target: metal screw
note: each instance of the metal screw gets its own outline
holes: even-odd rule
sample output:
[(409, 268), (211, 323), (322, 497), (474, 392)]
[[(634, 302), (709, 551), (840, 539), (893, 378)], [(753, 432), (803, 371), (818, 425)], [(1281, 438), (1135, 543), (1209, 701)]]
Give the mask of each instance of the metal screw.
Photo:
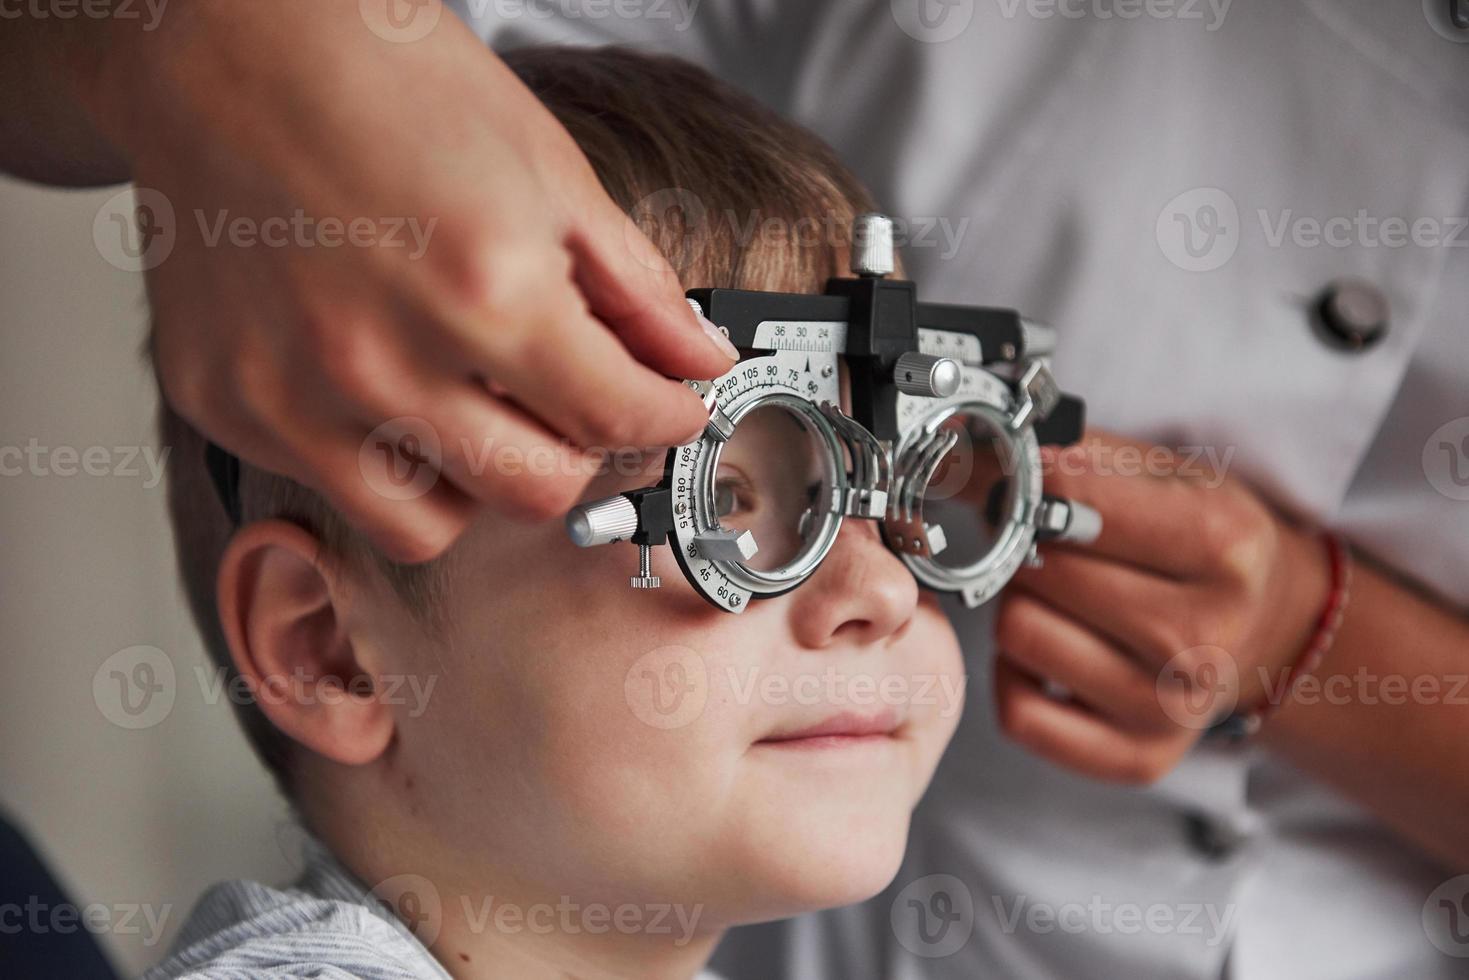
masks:
[(631, 578), (631, 586), (636, 589), (656, 589), (661, 587), (661, 578), (652, 574), (651, 563), (651, 547), (647, 545), (639, 545), (639, 575)]

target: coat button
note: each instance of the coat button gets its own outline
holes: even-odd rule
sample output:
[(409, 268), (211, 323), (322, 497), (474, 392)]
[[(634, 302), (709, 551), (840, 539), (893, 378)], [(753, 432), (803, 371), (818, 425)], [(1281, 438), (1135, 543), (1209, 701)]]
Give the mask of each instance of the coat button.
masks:
[(1336, 348), (1356, 352), (1365, 351), (1380, 342), (1388, 333), (1390, 318), (1389, 303), (1382, 291), (1369, 282), (1357, 279), (1342, 279), (1330, 284), (1321, 296), (1316, 309), (1318, 325), (1325, 340)]
[(1232, 856), (1244, 841), (1244, 835), (1226, 824), (1201, 813), (1186, 813), (1184, 817), (1187, 840), (1191, 848), (1202, 857), (1212, 862), (1221, 862)]

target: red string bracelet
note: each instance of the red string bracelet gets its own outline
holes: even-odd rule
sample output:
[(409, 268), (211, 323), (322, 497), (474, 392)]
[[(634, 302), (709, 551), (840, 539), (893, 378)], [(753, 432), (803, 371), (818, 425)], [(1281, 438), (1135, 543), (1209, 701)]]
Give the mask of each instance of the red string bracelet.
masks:
[(1305, 647), (1292, 664), (1278, 695), (1267, 699), (1263, 705), (1253, 711), (1233, 714), (1217, 727), (1218, 732), (1228, 738), (1239, 739), (1255, 735), (1265, 722), (1291, 697), (1301, 680), (1315, 671), (1332, 647), (1343, 620), (1349, 600), (1353, 573), (1353, 561), (1349, 547), (1341, 537), (1331, 532), (1323, 532), (1322, 537), (1327, 549), (1330, 563), (1331, 587), (1324, 607), (1317, 618), (1313, 632)]

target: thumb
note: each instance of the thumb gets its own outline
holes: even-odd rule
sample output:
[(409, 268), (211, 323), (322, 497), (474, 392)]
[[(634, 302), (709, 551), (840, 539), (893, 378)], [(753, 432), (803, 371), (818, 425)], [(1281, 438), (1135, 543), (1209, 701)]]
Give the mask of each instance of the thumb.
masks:
[(674, 378), (711, 379), (729, 371), (738, 354), (706, 321), (696, 316), (685, 301), (677, 272), (642, 229), (603, 194), (570, 228), (566, 244), (574, 259), (574, 276), (592, 314), (616, 333), (633, 356), (650, 368)]

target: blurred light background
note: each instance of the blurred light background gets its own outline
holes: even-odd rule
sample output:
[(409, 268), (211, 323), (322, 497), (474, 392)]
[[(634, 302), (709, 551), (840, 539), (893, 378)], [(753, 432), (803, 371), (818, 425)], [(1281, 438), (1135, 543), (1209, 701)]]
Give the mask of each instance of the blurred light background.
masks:
[[(272, 881), (289, 878), (297, 847), (284, 806), (238, 732), (228, 703), (200, 670), (207, 664), (175, 579), (163, 488), (148, 466), (160, 453), (154, 430), (155, 384), (140, 352), (148, 328), (142, 275), (113, 267), (94, 245), (92, 222), (118, 189), (82, 192), (47, 190), (0, 178), (0, 644), (0, 809), (27, 831), (80, 908), (97, 902), (112, 909), (114, 926), (98, 936), (118, 969), (134, 975), (160, 958), (201, 890), (215, 880), (246, 875)], [(161, 649), (174, 677), (155, 671), (156, 684), (173, 686), (173, 706), (120, 717), (112, 670), (129, 667), (129, 655), (108, 664), (108, 657), (137, 646)], [(153, 937), (144, 912), (165, 925), (162, 937)], [(130, 928), (121, 918), (136, 909)]]

